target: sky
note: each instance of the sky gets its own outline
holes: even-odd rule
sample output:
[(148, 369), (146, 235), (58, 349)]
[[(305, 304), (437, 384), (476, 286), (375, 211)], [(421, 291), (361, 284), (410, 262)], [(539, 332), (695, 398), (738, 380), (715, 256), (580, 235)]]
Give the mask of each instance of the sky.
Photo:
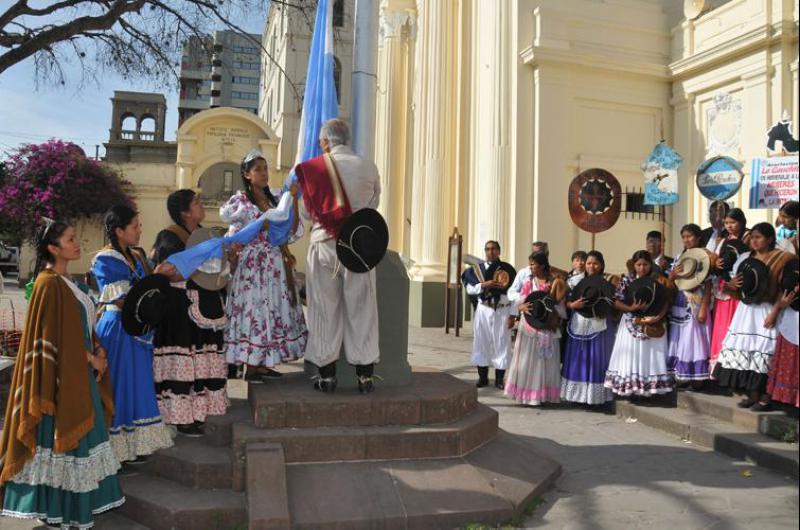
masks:
[[(90, 81), (81, 84), (80, 70), (73, 64), (64, 65), (67, 78), (66, 86), (39, 83), (37, 88), (34, 73), (33, 60), (29, 59), (11, 67), (0, 75), (0, 159), (4, 158), (8, 152), (21, 144), (43, 142), (50, 138), (57, 138), (74, 142), (82, 147), (88, 156), (94, 156), (96, 144), (100, 146), (100, 157), (104, 154), (102, 143), (107, 141), (111, 124), (111, 98), (115, 90), (155, 92), (163, 93), (167, 99), (166, 140), (174, 140), (177, 127), (177, 115), (178, 97), (177, 88), (157, 87), (145, 79), (133, 80), (124, 80), (113, 72), (104, 72), (100, 82)], [(260, 34), (264, 29), (267, 14), (265, 10), (256, 16), (250, 15), (239, 21), (244, 31)]]

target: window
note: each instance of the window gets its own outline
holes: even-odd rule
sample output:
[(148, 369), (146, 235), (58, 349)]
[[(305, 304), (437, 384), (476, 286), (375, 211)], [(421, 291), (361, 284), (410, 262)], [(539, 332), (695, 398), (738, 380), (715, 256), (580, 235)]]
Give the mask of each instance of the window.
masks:
[(334, 57), (334, 66), (333, 70), (334, 80), (337, 97), (337, 103), (341, 103), (341, 63), (337, 57)]
[(256, 93), (236, 91), (232, 91), (231, 96), (232, 98), (248, 100), (258, 100), (258, 94)]
[(260, 64), (257, 62), (250, 62), (234, 61), (232, 64), (233, 68), (249, 70), (254, 70), (258, 71), (260, 68)]
[(236, 76), (232, 76), (232, 83), (249, 85), (258, 86), (259, 84), (259, 79), (254, 77)]
[(335, 27), (344, 27), (344, 0), (336, 0), (333, 7), (333, 18), (332, 25)]

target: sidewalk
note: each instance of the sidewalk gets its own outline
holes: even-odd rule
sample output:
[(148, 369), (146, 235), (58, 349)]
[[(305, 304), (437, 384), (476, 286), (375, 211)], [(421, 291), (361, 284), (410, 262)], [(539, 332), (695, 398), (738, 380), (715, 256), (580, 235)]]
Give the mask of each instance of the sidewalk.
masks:
[[(528, 439), (533, 447), (559, 461), (564, 470), (555, 487), (544, 496), (543, 502), (524, 523), (529, 528), (580, 529), (592, 530), (603, 529), (717, 528), (721, 529), (756, 528), (763, 530), (796, 528), (799, 513), (798, 487), (795, 481), (745, 462), (738, 462), (637, 423), (629, 423), (611, 414), (568, 405), (552, 405), (541, 408), (519, 406), (507, 399), (493, 386), (479, 391), (480, 402), (495, 408), (500, 414), (500, 427)], [(412, 328), (409, 335), (410, 364), (436, 367), (467, 380), (474, 380), (477, 375), (470, 363), (471, 339), (468, 329), (460, 339), (436, 330)]]

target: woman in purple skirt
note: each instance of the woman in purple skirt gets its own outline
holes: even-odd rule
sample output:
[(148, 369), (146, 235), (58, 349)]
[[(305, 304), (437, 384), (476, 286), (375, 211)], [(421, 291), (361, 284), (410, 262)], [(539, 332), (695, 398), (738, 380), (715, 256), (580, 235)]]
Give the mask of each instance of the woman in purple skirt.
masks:
[[(709, 367), (710, 340), (711, 334), (710, 303), (713, 286), (711, 277), (707, 277), (701, 284), (688, 290), (678, 289), (674, 304), (668, 317), (669, 327), (669, 351), (667, 363), (668, 369), (673, 373), (679, 387), (691, 384), (694, 388), (700, 388), (710, 376)], [(687, 224), (681, 230), (681, 235), (684, 246), (684, 252), (696, 248), (701, 248), (700, 241), (702, 236), (700, 227), (695, 224)], [(675, 281), (682, 277), (683, 267), (680, 256), (673, 261), (675, 265), (670, 274), (670, 280)]]
[(567, 344), (562, 367), (561, 400), (592, 405), (600, 405), (613, 400), (613, 392), (604, 386), (605, 377), (614, 343), (615, 329), (609, 314), (614, 295), (614, 287), (603, 278), (605, 264), (603, 255), (598, 251), (592, 251), (587, 254), (585, 265), (586, 277), (576, 286), (567, 307), (573, 311), (567, 327)]

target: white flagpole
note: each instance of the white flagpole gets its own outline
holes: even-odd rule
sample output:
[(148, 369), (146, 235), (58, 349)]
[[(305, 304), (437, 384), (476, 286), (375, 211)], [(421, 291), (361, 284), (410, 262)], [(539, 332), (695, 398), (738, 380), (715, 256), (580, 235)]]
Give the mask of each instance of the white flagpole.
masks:
[(374, 141), (376, 106), (377, 74), (378, 12), (379, 0), (356, 0), (355, 7), (355, 23), (353, 53), (352, 88), (351, 114), (352, 146), (355, 152), (366, 159), (374, 160)]

